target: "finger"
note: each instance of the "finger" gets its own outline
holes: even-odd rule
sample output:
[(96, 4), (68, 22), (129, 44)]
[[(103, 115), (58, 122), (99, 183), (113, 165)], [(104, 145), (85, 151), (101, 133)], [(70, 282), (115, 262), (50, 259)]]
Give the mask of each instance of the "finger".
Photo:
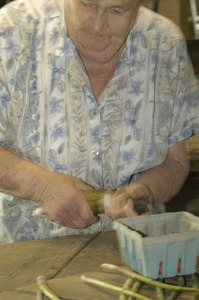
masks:
[(134, 207), (135, 211), (139, 214), (137, 215), (142, 215), (146, 213), (147, 213), (147, 214), (151, 212), (151, 208), (150, 207), (151, 205), (147, 197), (142, 197), (140, 198), (134, 199)]
[(93, 186), (87, 184), (81, 180), (79, 181), (78, 182), (76, 186), (78, 189), (83, 190), (93, 190), (94, 189)]
[(74, 217), (72, 220), (68, 215), (67, 218), (59, 217), (57, 217), (57, 221), (53, 222), (55, 223), (65, 227), (67, 227), (75, 229), (80, 229), (85, 227), (86, 225), (85, 221), (84, 224), (81, 219), (80, 221), (77, 217), (74, 221)]
[(114, 194), (111, 190), (106, 196), (104, 201), (105, 213), (113, 220), (120, 218), (126, 217), (126, 215), (124, 211), (124, 207), (127, 201), (128, 200), (124, 197), (127, 196), (121, 193), (118, 193), (118, 191), (114, 192)]
[[(78, 214), (80, 219), (82, 219), (82, 221), (86, 222), (86, 226), (88, 226), (96, 222), (96, 217), (93, 212), (91, 208), (86, 201), (85, 201), (82, 206), (79, 206), (77, 211), (77, 215)], [(85, 199), (86, 198), (82, 199), (85, 200)]]
[(70, 205), (67, 205), (63, 204), (62, 209), (59, 209), (59, 218), (61, 218), (65, 220), (64, 225), (73, 228), (85, 228), (92, 224), (96, 222), (96, 216), (94, 215), (92, 210), (88, 204), (84, 196), (80, 190), (78, 201), (74, 201), (70, 202)]
[(129, 218), (132, 217), (138, 216), (138, 214), (134, 208), (134, 203), (132, 198), (129, 198), (126, 203), (123, 209), (125, 214), (125, 217)]
[(70, 211), (62, 212), (62, 216), (61, 214), (62, 220), (64, 217), (64, 223), (61, 223), (65, 226), (73, 228), (78, 228), (80, 229), (85, 228), (96, 222), (96, 217), (93, 213), (89, 206), (83, 206), (80, 211), (74, 210), (73, 212), (72, 208)]
[(130, 217), (135, 215), (136, 213), (135, 211), (133, 214), (133, 203), (131, 199), (127, 205), (128, 199), (127, 201), (124, 205), (124, 202), (120, 203), (122, 205), (114, 206), (116, 207), (111, 207), (105, 211), (109, 217), (113, 220), (115, 220), (121, 218), (125, 218), (129, 216)]
[(147, 205), (147, 206), (144, 212), (139, 215), (151, 215), (152, 213), (152, 205), (151, 204)]

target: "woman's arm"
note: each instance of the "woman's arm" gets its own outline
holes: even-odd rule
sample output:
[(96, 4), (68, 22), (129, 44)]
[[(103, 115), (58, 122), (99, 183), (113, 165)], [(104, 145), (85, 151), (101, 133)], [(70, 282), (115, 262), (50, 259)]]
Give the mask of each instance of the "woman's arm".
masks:
[(189, 172), (189, 162), (187, 154), (186, 145), (186, 141), (182, 141), (169, 148), (168, 154), (166, 160), (160, 165), (147, 170), (140, 174), (138, 178), (130, 185), (120, 189), (112, 194), (110, 202), (107, 206), (105, 202), (105, 212), (113, 219), (131, 217), (138, 215), (135, 206), (145, 206), (146, 214), (151, 213), (151, 208), (153, 204), (162, 203), (169, 201), (172, 197), (178, 193), (187, 177)]
[(0, 145), (0, 192), (13, 195), (21, 198), (26, 199), (38, 198), (39, 191), (41, 186), (45, 185), (46, 177), (46, 171), (41, 167), (14, 154), (5, 148)]
[(82, 190), (87, 190), (92, 188), (80, 180), (71, 176), (49, 171), (31, 162), (19, 157), (0, 145), (0, 192), (13, 195), (20, 198), (32, 200), (39, 204), (51, 221), (57, 222), (64, 226), (68, 226), (72, 228), (84, 228), (95, 222), (96, 218), (93, 214), (82, 193)]
[(190, 167), (186, 146), (186, 141), (182, 141), (169, 148), (168, 154), (166, 160), (162, 164), (158, 166), (145, 171), (138, 178), (134, 183), (142, 183), (147, 185), (151, 189), (153, 196), (152, 204), (156, 204), (162, 202), (164, 203), (168, 201), (179, 192), (181, 188), (189, 173)]

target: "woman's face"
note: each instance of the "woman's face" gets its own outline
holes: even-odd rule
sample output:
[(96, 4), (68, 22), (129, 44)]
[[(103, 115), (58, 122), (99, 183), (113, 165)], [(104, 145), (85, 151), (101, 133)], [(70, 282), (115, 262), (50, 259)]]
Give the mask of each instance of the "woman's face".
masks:
[(137, 14), (140, 0), (66, 0), (66, 22), (68, 34), (78, 49), (81, 55), (98, 62), (107, 62), (110, 60), (122, 49), (128, 35), (135, 21)]

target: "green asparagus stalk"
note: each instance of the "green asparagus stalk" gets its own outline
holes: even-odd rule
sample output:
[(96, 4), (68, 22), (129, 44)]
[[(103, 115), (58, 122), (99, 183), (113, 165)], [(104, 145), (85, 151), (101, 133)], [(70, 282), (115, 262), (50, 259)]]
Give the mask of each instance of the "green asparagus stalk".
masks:
[[(156, 293), (159, 300), (165, 300), (165, 290), (164, 289), (160, 287), (156, 287)], [(160, 282), (162, 282), (162, 279), (159, 279)]]
[(137, 279), (148, 284), (150, 284), (156, 287), (159, 287), (165, 289), (171, 290), (175, 290), (181, 292), (186, 292), (199, 293), (199, 289), (198, 288), (190, 287), (184, 287), (166, 284), (152, 279), (144, 276), (133, 271), (131, 271), (125, 268), (110, 264), (102, 264), (101, 267), (107, 269), (115, 271), (125, 275), (132, 278)]
[(44, 276), (40, 276), (38, 277), (37, 278), (37, 284), (41, 292), (43, 292), (37, 295), (39, 296), (37, 297), (41, 297), (37, 300), (41, 300), (44, 298), (40, 298), (42, 297), (42, 294), (43, 293), (43, 295), (47, 296), (49, 299), (54, 300), (61, 300), (61, 298), (56, 295), (48, 286), (46, 282), (46, 278)]
[[(140, 280), (136, 280), (134, 283), (132, 288), (131, 291), (137, 293), (139, 292), (143, 284)], [(133, 300), (135, 300), (134, 296), (132, 299)]]
[(199, 288), (199, 278), (197, 274), (192, 274), (191, 276), (193, 283), (193, 285), (195, 288)]
[[(107, 192), (107, 190), (84, 190), (86, 191), (82, 191), (88, 203), (93, 211), (95, 215), (102, 213), (104, 213), (104, 199), (105, 195)], [(134, 209), (137, 211), (138, 215), (145, 213), (148, 211), (147, 207), (145, 202), (140, 200), (134, 201)]]
[[(196, 288), (199, 288), (199, 279), (198, 274), (195, 274), (191, 275), (191, 277), (193, 282), (193, 286)], [(197, 295), (196, 293), (193, 297), (193, 300), (198, 300), (199, 296), (199, 292)]]
[(198, 300), (199, 298), (199, 294), (198, 293), (193, 295), (193, 299), (191, 300)]
[(44, 300), (44, 296), (42, 290), (41, 292), (40, 288), (38, 288), (37, 293), (37, 300)]
[(83, 193), (86, 199), (94, 214), (97, 215), (101, 213), (104, 213), (104, 197), (107, 191), (105, 190), (84, 190)]
[[(129, 290), (131, 289), (134, 282), (134, 279), (130, 278), (128, 278), (125, 282), (123, 286), (123, 289)], [(121, 294), (119, 300), (127, 300), (130, 298), (125, 294)], [(130, 297), (131, 299), (130, 300), (133, 298), (131, 297)]]
[[(178, 299), (178, 298), (182, 292), (183, 291), (176, 291), (176, 290), (172, 292), (168, 300), (174, 300)], [(184, 281), (183, 277), (179, 277), (178, 280), (178, 281), (181, 287), (182, 286), (184, 285)]]
[(103, 281), (87, 277), (88, 276), (83, 275), (79, 278), (81, 278), (81, 280), (87, 283), (94, 284), (92, 285), (98, 286), (121, 293), (122, 293), (129, 296), (136, 297), (137, 299), (146, 300), (153, 300), (153, 299), (139, 294), (128, 290), (126, 290), (122, 287), (117, 286)]
[(156, 293), (159, 300), (165, 300), (166, 298), (165, 297), (165, 293), (163, 289), (159, 287), (156, 287)]

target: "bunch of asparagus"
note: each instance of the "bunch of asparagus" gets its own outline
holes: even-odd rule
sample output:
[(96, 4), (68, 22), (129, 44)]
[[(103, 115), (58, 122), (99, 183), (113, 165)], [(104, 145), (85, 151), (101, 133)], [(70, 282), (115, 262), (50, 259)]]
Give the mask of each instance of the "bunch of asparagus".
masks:
[[(143, 285), (146, 284), (150, 285), (155, 288), (156, 295), (158, 300), (166, 300), (164, 299), (172, 300), (177, 299), (183, 293), (188, 293), (192, 295), (192, 299), (195, 300), (199, 299), (199, 279), (197, 274), (192, 274), (193, 283), (193, 287), (184, 287), (182, 283), (182, 277), (179, 277), (179, 285), (173, 285), (164, 283), (159, 280), (154, 280), (137, 273), (124, 267), (120, 267), (115, 265), (109, 264), (102, 264), (101, 266), (102, 268), (121, 273), (127, 277), (126, 281), (122, 287), (99, 280), (87, 277), (84, 275), (80, 276), (81, 280), (87, 283), (104, 288), (118, 292), (119, 296), (119, 300), (132, 300), (136, 299), (147, 300), (155, 300), (139, 293)], [(37, 300), (43, 300), (45, 296), (52, 300), (62, 300), (58, 295), (56, 295), (48, 286), (44, 276), (38, 276), (37, 281), (38, 287)], [(170, 291), (169, 298), (166, 298), (166, 290)]]
[[(110, 270), (115, 271), (127, 276), (127, 279), (122, 287), (118, 286), (102, 281), (90, 278), (83, 275), (81, 279), (85, 282), (98, 286), (111, 290), (118, 292), (120, 294), (119, 299), (122, 300), (132, 300), (136, 299), (147, 300), (155, 300), (149, 297), (139, 294), (140, 290), (144, 284), (148, 284), (155, 288), (156, 294), (158, 300), (166, 300), (164, 299), (173, 300), (178, 299), (179, 295), (183, 293), (191, 293), (193, 300), (199, 299), (199, 281), (198, 274), (192, 274), (193, 283), (193, 287), (186, 287), (182, 286), (182, 277), (179, 277), (179, 285), (173, 285), (164, 283), (159, 280), (154, 280), (137, 273), (132, 270), (129, 270), (123, 267), (116, 266), (111, 264), (102, 264), (101, 267)], [(171, 291), (169, 298), (166, 298), (165, 291), (167, 290)]]

